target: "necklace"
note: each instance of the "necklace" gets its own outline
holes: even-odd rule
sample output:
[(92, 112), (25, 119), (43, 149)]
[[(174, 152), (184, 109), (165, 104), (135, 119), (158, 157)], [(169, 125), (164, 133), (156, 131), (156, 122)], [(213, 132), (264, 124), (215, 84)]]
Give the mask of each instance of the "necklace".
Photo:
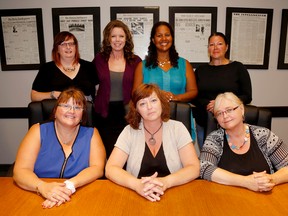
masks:
[(149, 131), (147, 130), (144, 124), (143, 123), (144, 127), (144, 128), (151, 136), (148, 141), (150, 141), (148, 142), (152, 145), (155, 145), (156, 144), (156, 140), (155, 140), (154, 136), (161, 128), (163, 124), (163, 121), (160, 126), (156, 131), (156, 132), (153, 133), (153, 134)]
[(163, 61), (161, 61), (157, 60), (157, 62), (160, 67), (164, 67), (166, 64), (170, 64), (171, 63), (169, 59), (168, 61), (167, 59)]
[(75, 66), (73, 67), (65, 67), (63, 66), (64, 71), (67, 72), (74, 72), (76, 68)]
[(61, 136), (62, 136), (59, 131), (56, 125), (55, 123), (55, 125), (56, 133), (59, 141), (61, 141), (59, 142), (65, 144), (63, 145), (68, 145), (74, 138), (75, 134), (75, 132), (76, 134), (78, 130), (76, 130), (76, 133), (75, 131), (70, 134), (68, 139), (64, 141)]
[(243, 143), (239, 146), (234, 145), (233, 143), (229, 142), (229, 136), (225, 130), (225, 132), (226, 138), (229, 145), (232, 150), (240, 150), (247, 142), (250, 137), (249, 127), (246, 124), (245, 127), (245, 132), (244, 139)]

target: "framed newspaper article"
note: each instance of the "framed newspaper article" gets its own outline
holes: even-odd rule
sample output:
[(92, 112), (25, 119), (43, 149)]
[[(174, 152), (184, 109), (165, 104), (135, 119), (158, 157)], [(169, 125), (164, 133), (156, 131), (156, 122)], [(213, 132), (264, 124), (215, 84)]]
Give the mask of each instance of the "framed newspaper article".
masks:
[(53, 24), (53, 32), (54, 36), (61, 31), (68, 31), (75, 35), (79, 43), (79, 50), (81, 58), (91, 62), (94, 58), (95, 54), (99, 51), (100, 47), (100, 7), (81, 7), (79, 8), (52, 8)]
[(226, 35), (230, 40), (230, 48), (228, 52), (230, 60), (233, 60), (241, 62), (249, 69), (268, 69), (269, 63), (269, 58), (271, 38), (271, 30), (273, 14), (273, 9), (240, 8), (234, 8), (228, 7), (226, 10)]
[(35, 70), (39, 69), (40, 65), (45, 62), (45, 58), (44, 39), (43, 32), (42, 9), (38, 8), (34, 9), (10, 9), (0, 10), (0, 15), (1, 19), (0, 26), (0, 41), (1, 63), (2, 71), (19, 70)]
[(205, 64), (209, 62), (208, 49), (208, 39), (212, 32), (215, 32), (217, 27), (217, 7), (169, 7), (169, 21), (174, 29), (175, 33), (175, 43), (176, 49), (180, 56), (188, 60), (193, 66), (195, 68), (202, 64)]
[(288, 37), (287, 33), (288, 23), (288, 9), (282, 9), (282, 16), (281, 27), (280, 40), (279, 49), (278, 64), (277, 68), (280, 69), (288, 69)]
[(110, 12), (111, 20), (115, 20), (115, 19), (123, 21), (127, 25), (131, 31), (132, 35), (133, 35), (134, 49), (135, 54), (139, 55), (143, 60), (147, 54), (149, 44), (150, 40), (150, 36), (151, 30), (154, 24), (159, 21), (159, 6), (154, 6), (156, 7), (150, 6), (152, 7), (111, 7)]

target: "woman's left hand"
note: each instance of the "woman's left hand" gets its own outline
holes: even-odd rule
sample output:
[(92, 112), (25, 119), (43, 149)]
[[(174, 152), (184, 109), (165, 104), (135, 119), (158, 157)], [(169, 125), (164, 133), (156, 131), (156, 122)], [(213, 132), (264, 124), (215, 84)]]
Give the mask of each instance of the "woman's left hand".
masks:
[(148, 177), (142, 177), (142, 182), (140, 183), (144, 184), (144, 186), (143, 191), (145, 196), (153, 198), (153, 200), (159, 200), (160, 196), (164, 194), (163, 185), (164, 187), (164, 185), (159, 178), (157, 178), (158, 173), (156, 171), (152, 176)]
[(262, 171), (264, 172), (253, 172), (253, 175), (258, 185), (258, 188), (259, 192), (264, 192), (272, 190), (275, 185), (275, 183), (273, 179), (272, 175), (266, 173), (266, 171)]

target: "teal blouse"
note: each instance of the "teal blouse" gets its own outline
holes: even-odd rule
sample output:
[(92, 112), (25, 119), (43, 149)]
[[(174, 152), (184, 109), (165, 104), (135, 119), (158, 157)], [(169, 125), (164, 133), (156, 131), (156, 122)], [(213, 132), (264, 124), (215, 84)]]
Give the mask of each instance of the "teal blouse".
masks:
[(153, 68), (149, 68), (145, 67), (146, 62), (144, 59), (143, 64), (143, 83), (152, 83), (157, 84), (160, 88), (161, 89), (165, 91), (168, 91), (174, 94), (181, 94), (185, 93), (186, 89), (186, 62), (184, 58), (179, 57), (178, 62), (178, 67), (173, 67), (167, 71), (162, 70), (160, 67)]

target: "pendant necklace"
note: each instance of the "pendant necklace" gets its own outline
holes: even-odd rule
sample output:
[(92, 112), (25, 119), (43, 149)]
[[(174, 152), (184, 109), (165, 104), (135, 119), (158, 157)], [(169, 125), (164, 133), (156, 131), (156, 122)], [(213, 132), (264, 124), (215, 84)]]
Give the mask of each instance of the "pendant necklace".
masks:
[(156, 140), (155, 140), (154, 136), (161, 128), (163, 124), (163, 121), (160, 126), (156, 131), (157, 132), (152, 133), (146, 129), (145, 125), (143, 123), (144, 128), (151, 136), (148, 141), (149, 141), (149, 144), (154, 145), (156, 144)]
[(250, 134), (248, 125), (245, 125), (245, 132), (244, 139), (243, 143), (239, 146), (234, 145), (233, 143), (229, 142), (229, 136), (226, 132), (225, 130), (225, 132), (226, 138), (229, 145), (232, 150), (240, 150), (247, 142), (250, 137)]

